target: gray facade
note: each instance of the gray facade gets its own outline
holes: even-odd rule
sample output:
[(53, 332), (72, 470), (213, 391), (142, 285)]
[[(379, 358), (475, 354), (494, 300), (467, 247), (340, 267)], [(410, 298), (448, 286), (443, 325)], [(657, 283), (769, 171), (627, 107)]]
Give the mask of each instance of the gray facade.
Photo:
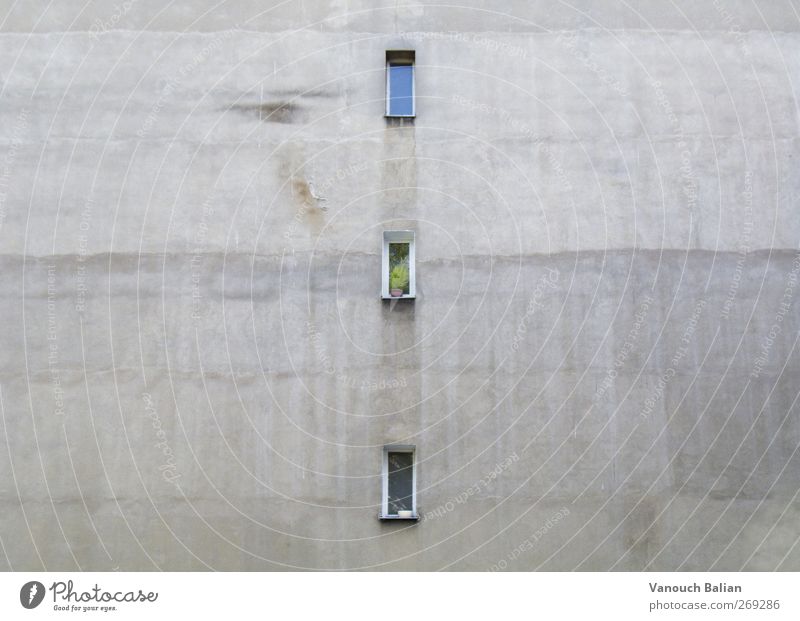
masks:
[[(366, 569), (387, 570), (800, 570), (800, 422), (798, 418), (800, 255), (797, 80), (800, 68), (800, 20), (789, 2), (521, 2), (399, 6), (395, 2), (355, 0), (281, 3), (129, 0), (124, 3), (4, 4), (0, 29), (2, 93), (0, 97), (0, 394), (2, 405), (0, 455), (0, 567), (17, 570), (206, 570)], [(418, 522), (380, 522), (382, 449), (391, 443), (416, 446)], [(381, 238), (387, 228), (416, 231), (416, 300), (381, 300)], [(413, 121), (385, 119), (385, 51), (416, 51), (416, 117)]]

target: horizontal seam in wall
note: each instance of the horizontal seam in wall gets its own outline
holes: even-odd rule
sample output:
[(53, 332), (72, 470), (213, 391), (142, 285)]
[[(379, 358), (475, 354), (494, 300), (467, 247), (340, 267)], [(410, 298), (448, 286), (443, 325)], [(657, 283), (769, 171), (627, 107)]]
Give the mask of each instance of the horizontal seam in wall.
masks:
[[(127, 28), (105, 29), (101, 31), (83, 30), (49, 30), (41, 31), (19, 30), (0, 30), (0, 37), (5, 36), (33, 37), (38, 36), (88, 36), (93, 38), (112, 37), (122, 34), (164, 36), (189, 36), (213, 37), (229, 33), (254, 36), (268, 36), (282, 39), (288, 36), (304, 33), (333, 36), (349, 37), (358, 36), (372, 36), (376, 38), (404, 38), (412, 42), (430, 40), (436, 40), (437, 36), (445, 37), (456, 31), (452, 30), (406, 30), (389, 32), (385, 30), (373, 31), (334, 27), (326, 28), (303, 27), (294, 29), (270, 30), (231, 28), (183, 31)], [(459, 29), (456, 32), (477, 35), (490, 35), (500, 38), (512, 39), (533, 36), (556, 36), (566, 33), (581, 33), (607, 35), (626, 33), (632, 33), (646, 35), (690, 35), (695, 36), (716, 33), (733, 39), (747, 34), (761, 34), (771, 37), (777, 34), (784, 35), (800, 35), (800, 30), (758, 29), (742, 29), (732, 32), (730, 27), (696, 29), (624, 27), (616, 28), (606, 28), (597, 26), (562, 29), (550, 29), (539, 27), (529, 30), (524, 29), (503, 31)], [(522, 17), (500, 14), (509, 20), (517, 22), (532, 21)], [(346, 18), (348, 14), (326, 16), (327, 21)]]
[[(146, 260), (159, 258), (163, 260), (182, 259), (187, 261), (196, 256), (235, 259), (283, 259), (287, 262), (294, 255), (305, 255), (319, 257), (342, 257), (342, 252), (335, 250), (301, 251), (280, 253), (253, 253), (212, 251), (208, 252), (187, 252), (163, 253), (147, 252), (93, 253), (81, 255), (77, 253), (45, 255), (6, 253), (0, 254), (0, 260), (24, 260), (33, 262), (74, 261), (84, 263), (99, 259), (110, 260), (140, 259)], [(743, 253), (738, 249), (718, 250), (699, 248), (658, 248), (626, 247), (624, 248), (591, 248), (576, 250), (561, 250), (553, 252), (528, 252), (520, 254), (462, 254), (455, 258), (416, 259), (418, 264), (435, 261), (452, 261), (464, 259), (479, 260), (519, 261), (528, 258), (558, 258), (563, 256), (584, 255), (588, 257), (611, 255), (624, 256), (635, 253), (660, 255), (667, 254), (682, 256), (686, 254), (706, 254), (710, 256), (731, 255), (739, 256)], [(779, 248), (749, 248), (746, 255), (795, 255), (800, 253), (800, 248)], [(349, 251), (346, 256), (371, 257), (380, 257), (380, 252)]]

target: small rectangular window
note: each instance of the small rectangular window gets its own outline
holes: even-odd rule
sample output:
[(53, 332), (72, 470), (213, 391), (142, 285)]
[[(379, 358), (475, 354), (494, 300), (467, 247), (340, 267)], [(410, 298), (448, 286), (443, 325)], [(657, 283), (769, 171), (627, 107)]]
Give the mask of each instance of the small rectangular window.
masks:
[(415, 51), (386, 51), (386, 117), (415, 117), (415, 94), (414, 73)]
[(385, 446), (383, 456), (383, 498), (381, 515), (382, 519), (418, 519), (416, 500), (416, 477), (415, 446)]
[(413, 231), (383, 231), (382, 285), (382, 295), (383, 299), (415, 298), (416, 294), (415, 269), (415, 247)]

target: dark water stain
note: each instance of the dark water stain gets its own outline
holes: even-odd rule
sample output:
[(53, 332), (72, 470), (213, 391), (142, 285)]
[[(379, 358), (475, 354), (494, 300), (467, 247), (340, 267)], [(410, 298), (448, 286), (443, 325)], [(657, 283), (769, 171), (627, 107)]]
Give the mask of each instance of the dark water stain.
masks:
[(297, 197), (302, 204), (311, 205), (316, 204), (308, 182), (304, 178), (296, 177), (292, 179), (293, 193), (296, 198)]
[(303, 212), (302, 220), (311, 232), (317, 235), (320, 233), (325, 224), (324, 211), (320, 209), (308, 183), (303, 177), (293, 177), (292, 182), (292, 196), (298, 203)]
[(267, 102), (256, 104), (234, 104), (229, 108), (232, 110), (257, 117), (260, 121), (286, 124), (297, 122), (300, 115), (303, 111), (303, 108), (297, 104), (286, 101), (277, 101), (275, 102)]

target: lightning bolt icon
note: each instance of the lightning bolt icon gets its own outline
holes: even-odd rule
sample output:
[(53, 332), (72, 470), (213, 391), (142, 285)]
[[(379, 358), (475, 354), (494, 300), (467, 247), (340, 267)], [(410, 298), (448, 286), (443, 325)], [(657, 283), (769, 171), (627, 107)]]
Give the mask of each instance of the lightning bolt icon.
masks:
[(31, 603), (37, 592), (37, 585), (33, 584), (30, 589), (29, 598), (29, 604)]

